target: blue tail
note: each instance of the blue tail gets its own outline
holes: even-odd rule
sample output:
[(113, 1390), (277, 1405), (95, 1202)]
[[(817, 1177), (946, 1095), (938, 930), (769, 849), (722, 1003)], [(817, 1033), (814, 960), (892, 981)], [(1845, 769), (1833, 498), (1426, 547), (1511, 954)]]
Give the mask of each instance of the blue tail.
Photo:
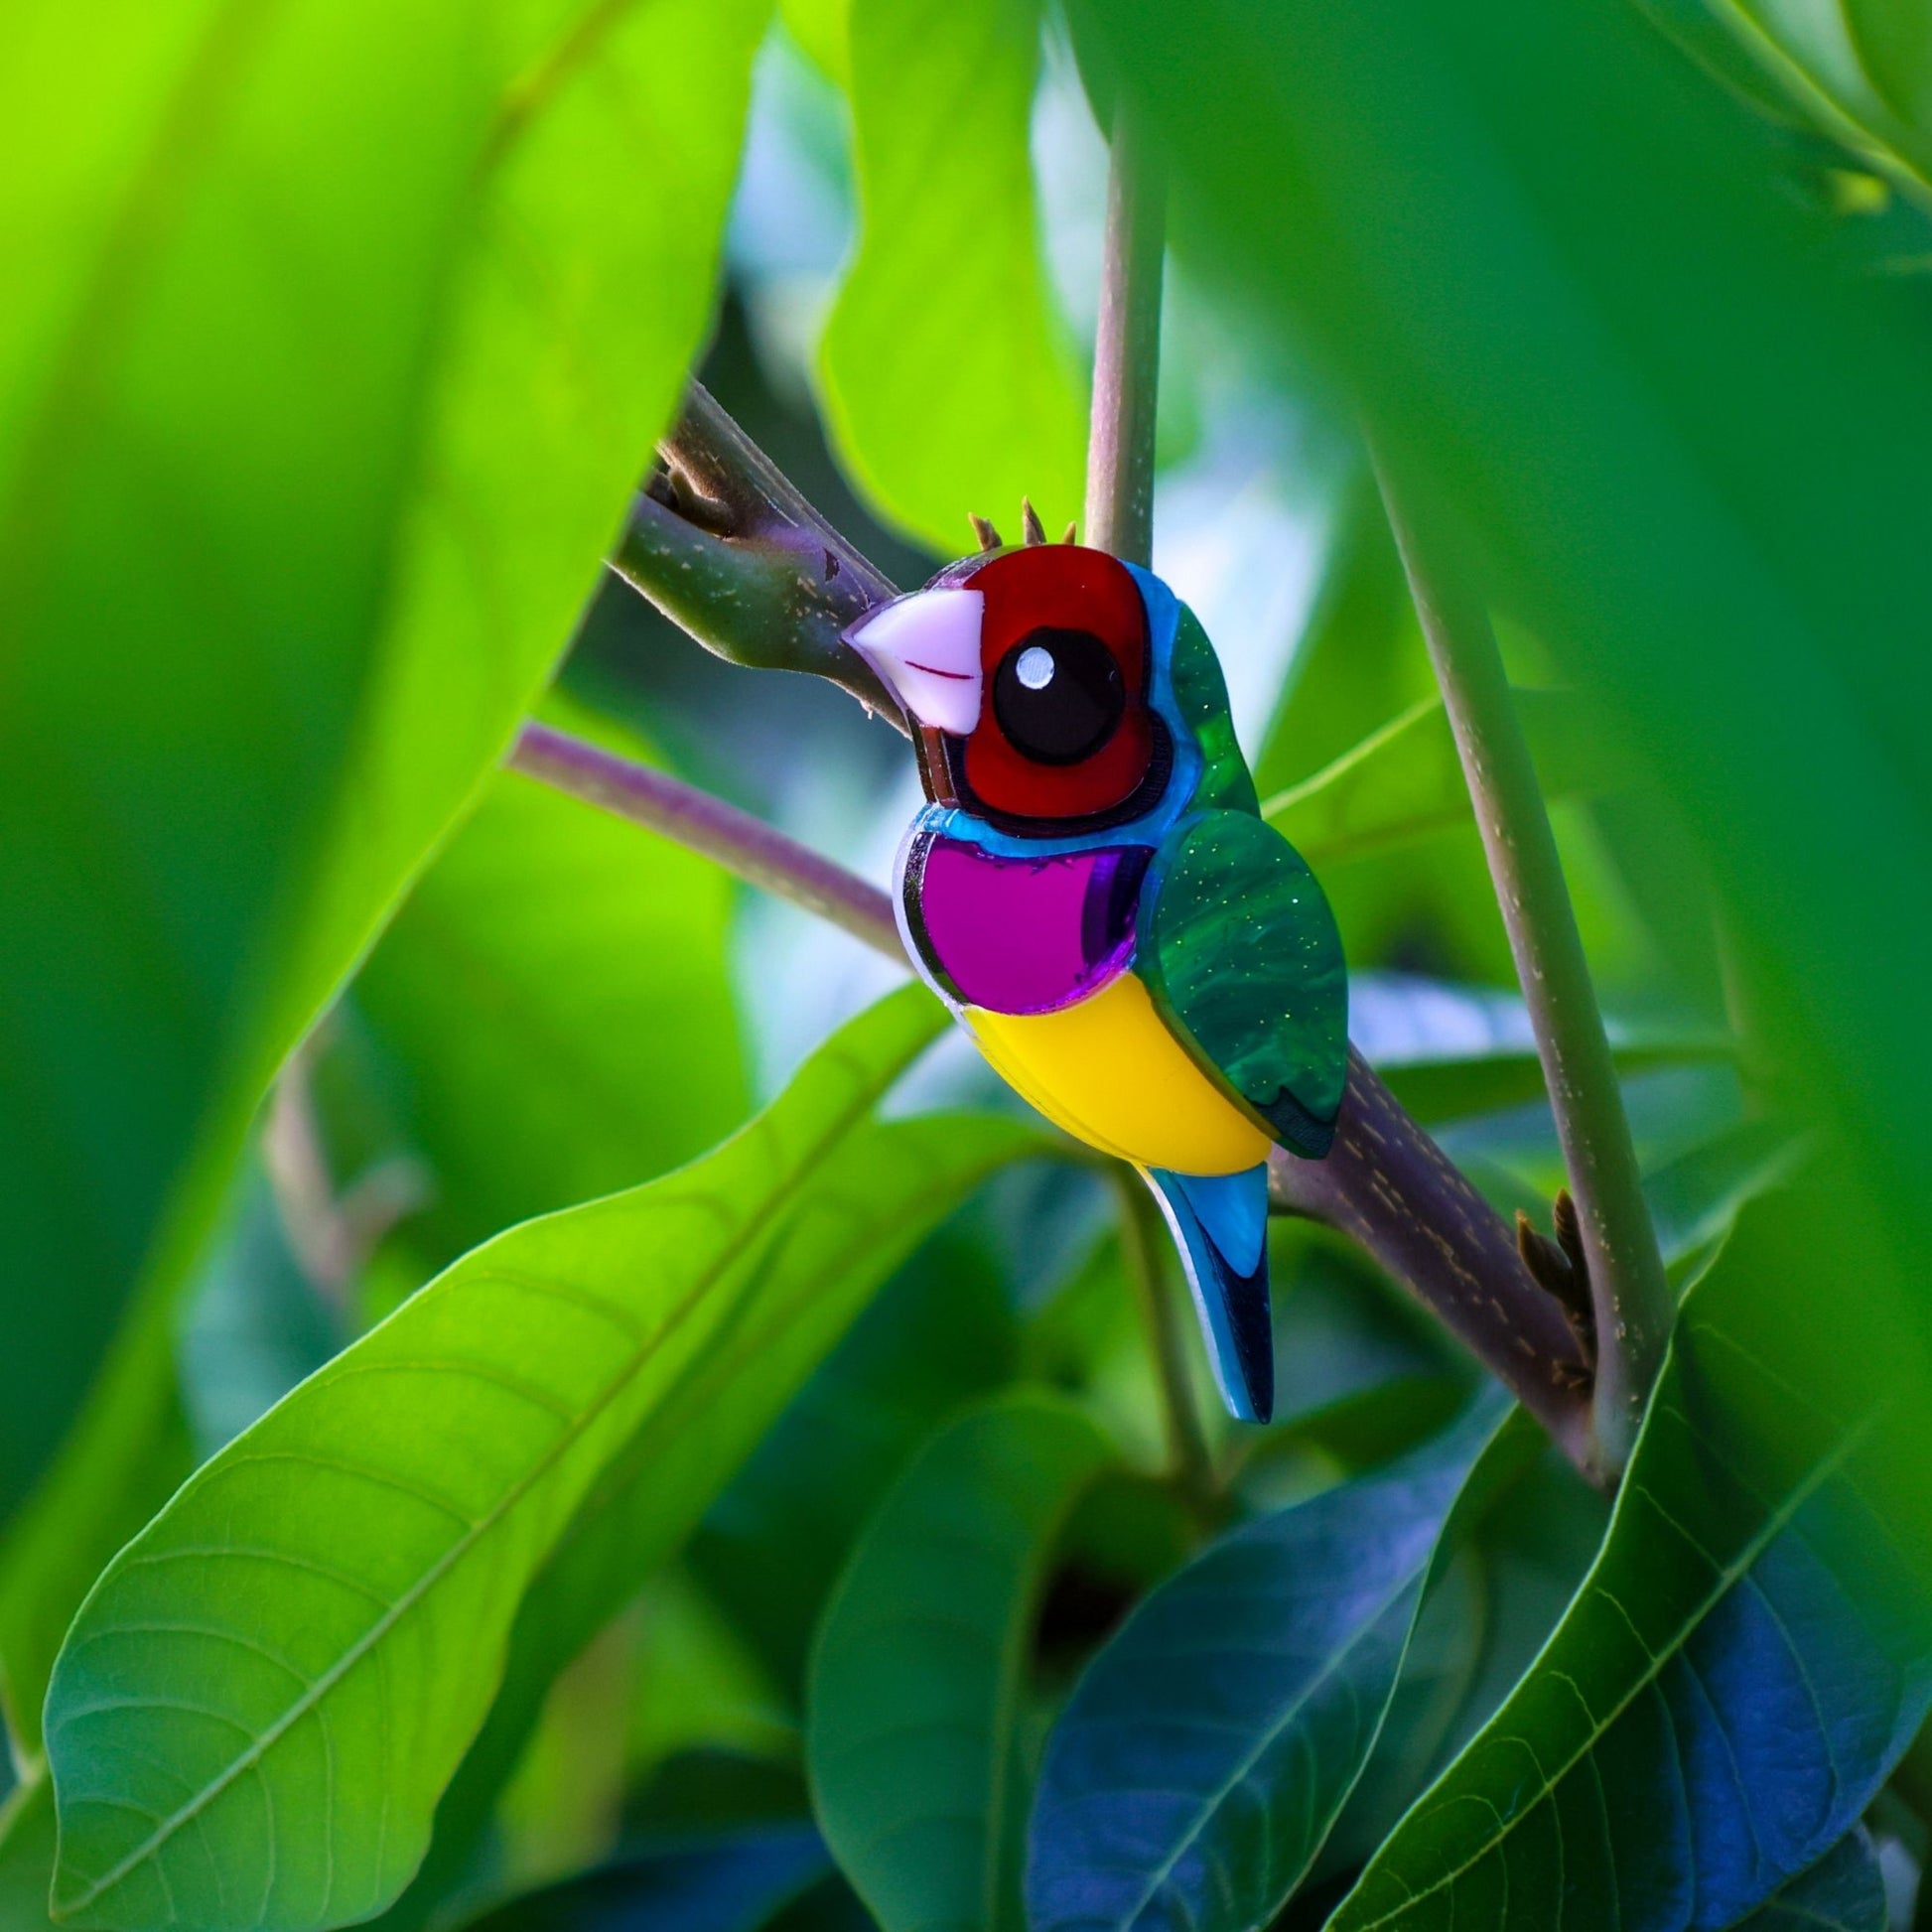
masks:
[(1141, 1171), (1161, 1204), (1183, 1260), (1218, 1385), (1231, 1413), (1240, 1420), (1264, 1423), (1271, 1419), (1274, 1400), (1274, 1367), (1266, 1234), (1268, 1183), (1265, 1164), (1235, 1174), (1203, 1177), (1157, 1169)]

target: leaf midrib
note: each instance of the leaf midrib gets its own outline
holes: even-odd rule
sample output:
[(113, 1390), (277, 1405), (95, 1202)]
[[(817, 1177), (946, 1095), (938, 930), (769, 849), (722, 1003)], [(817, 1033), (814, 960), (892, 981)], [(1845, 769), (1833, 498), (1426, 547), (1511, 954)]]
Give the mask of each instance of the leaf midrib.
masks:
[(244, 1751), (154, 1828), (150, 1836), (76, 1895), (54, 1900), (55, 1916), (66, 1917), (85, 1909), (123, 1880), (257, 1763), (305, 1717), (509, 1513), (642, 1371), (667, 1338), (683, 1324), (715, 1282), (762, 1232), (768, 1212), (789, 1202), (826, 1150), (871, 1108), (898, 1070), (897, 1062), (891, 1073), (869, 1077), (849, 1105), (833, 1116), (826, 1129), (799, 1151), (781, 1184), (766, 1194), (766, 1215), (753, 1216), (730, 1238), (661, 1326), (637, 1346), (621, 1370), (560, 1435), (556, 1443), (482, 1516)]
[[(1126, 1929), (1136, 1925), (1178, 1863), (1265, 1754), (1383, 1619), (1406, 1591), (1423, 1577), (1435, 1552), (1431, 1553), (1409, 1571), (1397, 1587), (1378, 1602), (1374, 1611), (1304, 1686), (1276, 1723), (1269, 1725), (1232, 1772), (1207, 1796), (1119, 1924)], [(1386, 1717), (1388, 1702), (1386, 1697), (1375, 1728), (1377, 1735)], [(1305, 1853), (1305, 1868), (1319, 1844)], [(1366, 1763), (1366, 1754), (1357, 1769), (1357, 1777)]]
[(1336, 1914), (1337, 1932), (1379, 1932), (1457, 1880), (1507, 1840), (1521, 1823), (1530, 1818), (1598, 1743), (1638, 1696), (1653, 1685), (1664, 1668), (1678, 1657), (1691, 1636), (1783, 1531), (1807, 1501), (1841, 1467), (1876, 1423), (1872, 1416), (1851, 1431), (1792, 1491), (1743, 1546), (1731, 1563), (1722, 1568), (1714, 1585), (1680, 1624), (1669, 1642), (1649, 1657), (1645, 1668), (1600, 1721), (1592, 1718), (1587, 1736), (1553, 1773), (1541, 1773), (1534, 1794), (1466, 1858), (1419, 1889), (1408, 1889), (1400, 1905), (1373, 1918), (1349, 1921)]

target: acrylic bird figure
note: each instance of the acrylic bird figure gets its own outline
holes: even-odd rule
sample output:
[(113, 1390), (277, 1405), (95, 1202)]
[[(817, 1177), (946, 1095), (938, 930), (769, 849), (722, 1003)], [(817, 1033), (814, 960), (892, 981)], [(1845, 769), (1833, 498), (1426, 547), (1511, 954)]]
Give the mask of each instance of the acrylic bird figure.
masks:
[(1159, 1201), (1184, 1263), (1219, 1387), (1235, 1417), (1266, 1422), (1273, 1411), (1274, 1371), (1266, 1242), (1267, 1159), (1274, 1145), (1310, 1161), (1328, 1154), (1348, 1064), (1346, 971), (1333, 915), (1307, 863), (1259, 814), (1255, 786), (1234, 736), (1221, 667), (1199, 622), (1160, 578), (1093, 548), (1044, 542), (1029, 506), (1026, 545), (1008, 548), (977, 518), (985, 550), (944, 570), (924, 589), (876, 608), (844, 633), (906, 712), (928, 800), (899, 849), (894, 897), (907, 951), (1007, 1083), (1066, 1132), (1137, 1167)]

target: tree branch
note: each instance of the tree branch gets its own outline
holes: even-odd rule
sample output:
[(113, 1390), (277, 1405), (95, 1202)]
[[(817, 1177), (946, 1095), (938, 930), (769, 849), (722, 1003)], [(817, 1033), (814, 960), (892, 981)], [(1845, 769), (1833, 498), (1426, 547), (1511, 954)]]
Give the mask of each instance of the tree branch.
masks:
[(1459, 755), (1535, 1036), (1575, 1200), (1576, 1233), (1587, 1278), (1594, 1340), (1593, 1429), (1596, 1458), (1611, 1477), (1626, 1463), (1672, 1323), (1674, 1305), (1641, 1189), (1638, 1166), (1612, 1058), (1545, 804), (1484, 602), (1458, 567), (1447, 542), (1381, 471), (1383, 491)]
[[(1564, 1312), (1526, 1269), (1509, 1228), (1354, 1054), (1334, 1150), (1319, 1164), (1278, 1156), (1271, 1173), (1276, 1205), (1331, 1226), (1358, 1242), (1517, 1396), (1579, 1467), (1591, 1474), (1588, 1375)], [(882, 599), (894, 589), (870, 564), (825, 576), (824, 554), (858, 557), (795, 492), (779, 495), (768, 460), (744, 456), (753, 447), (701, 390), (663, 449), (668, 461), (710, 481), (700, 495), (709, 521), (682, 534), (666, 526), (676, 512), (659, 492), (640, 494), (623, 547), (624, 577), (706, 647), (735, 663), (813, 671), (865, 697), (863, 667), (830, 623), (829, 599), (851, 597), (854, 578)], [(748, 814), (662, 772), (651, 770), (539, 725), (530, 725), (511, 756), (515, 767), (691, 846), (759, 887), (809, 906), (883, 952), (903, 957), (888, 895)], [(804, 610), (797, 634), (780, 634), (791, 610)], [(798, 581), (788, 590), (780, 580), (781, 551)], [(694, 556), (705, 566), (695, 578), (683, 565)]]
[(897, 705), (866, 663), (841, 641), (841, 632), (868, 609), (897, 594), (888, 578), (830, 526), (699, 383), (692, 382), (682, 416), (658, 448), (662, 466), (635, 498), (611, 567), (676, 624), (717, 655), (742, 666), (811, 673), (841, 686), (903, 733), (907, 728)]

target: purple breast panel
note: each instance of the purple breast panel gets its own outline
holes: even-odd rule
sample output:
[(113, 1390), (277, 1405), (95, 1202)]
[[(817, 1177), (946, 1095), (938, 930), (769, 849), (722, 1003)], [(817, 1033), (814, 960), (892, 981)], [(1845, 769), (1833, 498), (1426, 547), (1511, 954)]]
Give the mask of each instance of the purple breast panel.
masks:
[(908, 909), (915, 911), (914, 934), (940, 978), (964, 1004), (1006, 1014), (1045, 1013), (1074, 1004), (1114, 979), (1133, 959), (1136, 898), (1151, 853), (1144, 847), (1124, 847), (1032, 859), (998, 857), (962, 841), (934, 837), (907, 870)]

